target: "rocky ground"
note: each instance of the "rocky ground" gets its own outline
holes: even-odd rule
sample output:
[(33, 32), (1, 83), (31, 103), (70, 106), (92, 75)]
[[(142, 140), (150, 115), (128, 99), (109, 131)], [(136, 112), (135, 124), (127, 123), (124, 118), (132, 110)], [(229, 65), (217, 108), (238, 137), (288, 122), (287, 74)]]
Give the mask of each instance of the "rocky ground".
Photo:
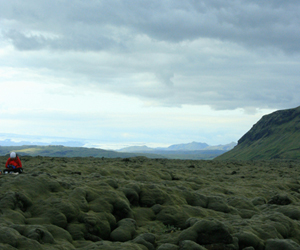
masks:
[[(255, 250), (293, 250), (300, 249), (300, 194), (299, 173), (300, 161), (263, 161), (241, 162), (150, 159), (142, 157), (125, 159), (89, 158), (22, 157), (25, 173), (17, 175), (0, 175), (0, 249), (75, 249), (174, 250), (235, 250), (240, 249)], [(3, 167), (7, 157), (0, 157), (0, 163)]]

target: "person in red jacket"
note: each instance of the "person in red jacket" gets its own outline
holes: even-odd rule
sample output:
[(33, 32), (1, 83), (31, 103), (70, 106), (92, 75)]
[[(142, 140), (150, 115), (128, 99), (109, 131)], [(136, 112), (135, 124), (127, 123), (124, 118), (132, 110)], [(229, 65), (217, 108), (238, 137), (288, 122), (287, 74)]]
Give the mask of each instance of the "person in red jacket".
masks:
[(7, 161), (5, 167), (7, 168), (3, 171), (5, 174), (10, 173), (22, 173), (23, 171), (22, 164), (20, 159), (16, 154), (15, 152), (11, 152), (10, 155), (9, 159)]

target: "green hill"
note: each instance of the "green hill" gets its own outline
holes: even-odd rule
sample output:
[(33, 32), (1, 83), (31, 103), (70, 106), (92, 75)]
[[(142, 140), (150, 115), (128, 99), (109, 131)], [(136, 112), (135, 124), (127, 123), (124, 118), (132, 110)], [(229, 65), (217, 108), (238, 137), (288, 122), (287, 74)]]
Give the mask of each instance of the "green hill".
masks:
[(127, 158), (139, 156), (144, 156), (148, 158), (155, 158), (178, 159), (188, 159), (197, 160), (201, 159), (210, 160), (223, 153), (227, 151), (223, 150), (207, 150), (185, 151), (164, 151), (166, 150), (158, 151), (150, 150), (146, 152), (119, 152), (94, 148), (74, 147), (67, 147), (59, 145), (57, 146), (41, 146), (26, 145), (22, 146), (0, 146), (0, 156), (8, 155), (12, 151), (14, 151), (21, 156), (36, 156), (59, 157), (94, 157), (99, 158), (103, 157), (108, 158)]
[(124, 153), (107, 150), (92, 148), (76, 147), (54, 146), (39, 146), (26, 145), (22, 146), (6, 146), (4, 147), (0, 146), (0, 155), (6, 155), (13, 151), (20, 155), (37, 156), (61, 157), (94, 157), (117, 158), (123, 158), (139, 156), (146, 155), (149, 158), (163, 158), (162, 156), (153, 154), (149, 154), (145, 155), (145, 154), (133, 153)]
[(239, 160), (256, 160), (261, 159), (265, 160), (276, 159), (300, 159), (300, 107), (284, 110), (280, 110), (264, 116), (238, 141), (238, 145), (231, 150), (215, 158), (217, 160), (230, 160), (234, 159)]

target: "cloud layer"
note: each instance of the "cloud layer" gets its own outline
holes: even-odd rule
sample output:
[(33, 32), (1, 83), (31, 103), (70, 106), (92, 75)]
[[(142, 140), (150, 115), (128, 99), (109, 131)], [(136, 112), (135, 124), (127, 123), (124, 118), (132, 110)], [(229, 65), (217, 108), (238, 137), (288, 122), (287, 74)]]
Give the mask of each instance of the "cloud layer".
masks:
[(300, 42), (299, 36), (300, 18), (300, 3), (296, 1), (208, 1), (155, 1), (147, 2), (138, 0), (128, 1), (67, 1), (59, 1), (31, 0), (26, 2), (20, 1), (1, 1), (1, 37), (7, 46), (12, 45), (20, 52), (16, 61), (10, 62), (14, 65), (19, 64), (35, 70), (42, 68), (49, 70), (49, 75), (59, 74), (72, 82), (79, 77), (83, 80), (81, 84), (91, 84), (101, 89), (139, 97), (153, 105), (178, 106), (185, 104), (198, 105), (209, 105), (214, 109), (259, 108), (279, 108), (296, 106), (300, 103), (294, 90), (299, 87), (298, 78)]
[[(16, 114), (34, 119), (47, 120), (66, 119), (71, 124), (79, 124), (72, 129), (78, 133), (84, 127), (81, 118), (100, 124), (105, 120), (103, 128), (114, 127), (118, 135), (136, 134), (136, 138), (143, 133), (151, 136), (151, 125), (156, 128), (158, 136), (166, 136), (171, 125), (190, 124), (197, 114), (204, 118), (181, 130), (176, 128), (170, 134), (170, 138), (184, 130), (193, 133), (201, 133), (195, 128), (207, 122), (207, 137), (226, 133), (222, 128), (209, 131), (209, 118), (202, 110), (230, 110), (229, 117), (234, 113), (241, 116), (241, 110), (247, 114), (299, 106), (300, 26), (300, 2), (295, 0), (277, 1), (231, 0), (227, 1), (213, 0), (197, 1), (193, 0), (153, 1), (132, 0), (128, 1), (114, 0), (110, 1), (96, 0), (87, 1), (79, 0), (26, 0), (16, 0), (12, 1), (0, 0), (0, 80), (1, 90), (11, 91), (13, 88), (18, 98), (11, 104), (6, 94), (0, 94), (0, 112), (6, 120), (14, 119), (8, 113)], [(117, 124), (122, 124), (129, 132), (119, 130)], [(217, 123), (221, 122), (226, 128), (226, 120), (212, 119)], [(193, 111), (188, 118), (184, 115), (191, 107)], [(241, 136), (227, 130), (228, 136), (233, 133), (235, 139)], [(256, 121), (257, 117), (248, 118), (240, 116), (249, 121)], [(55, 124), (48, 122), (49, 128)], [(67, 132), (61, 128), (61, 134)], [(164, 117), (171, 122), (163, 121)], [(147, 125), (150, 130), (145, 132)]]
[(293, 0), (288, 1), (239, 1), (235, 0), (223, 1), (196, 1), (192, 0), (182, 1), (160, 1), (156, 0), (149, 2), (139, 0), (125, 1), (77, 1), (47, 1), (43, 0), (39, 1), (33, 0), (25, 1), (19, 0), (17, 1), (2, 1), (1, 17), (10, 24), (5, 33), (18, 49), (32, 49), (47, 48), (67, 50), (105, 50), (111, 48), (125, 49), (136, 36), (144, 35), (157, 41), (163, 41), (177, 44), (184, 41), (192, 41), (203, 38), (215, 39), (223, 41), (227, 41), (255, 48), (260, 47), (269, 47), (278, 48), (286, 52), (299, 52), (299, 14), (300, 7), (298, 2)]

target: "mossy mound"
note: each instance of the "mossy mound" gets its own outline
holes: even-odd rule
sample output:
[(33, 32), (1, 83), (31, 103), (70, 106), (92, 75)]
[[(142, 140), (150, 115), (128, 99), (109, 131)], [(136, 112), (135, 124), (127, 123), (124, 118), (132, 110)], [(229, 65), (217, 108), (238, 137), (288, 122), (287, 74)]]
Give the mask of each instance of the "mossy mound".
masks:
[[(216, 250), (220, 249), (239, 250), (300, 249), (300, 181), (298, 177), (299, 161), (272, 161), (228, 162), (152, 159), (141, 157), (124, 159), (74, 158), (22, 157), (25, 173), (17, 175), (0, 175), (0, 249), (85, 249), (164, 250)], [(0, 156), (0, 163), (4, 166), (6, 158)]]

